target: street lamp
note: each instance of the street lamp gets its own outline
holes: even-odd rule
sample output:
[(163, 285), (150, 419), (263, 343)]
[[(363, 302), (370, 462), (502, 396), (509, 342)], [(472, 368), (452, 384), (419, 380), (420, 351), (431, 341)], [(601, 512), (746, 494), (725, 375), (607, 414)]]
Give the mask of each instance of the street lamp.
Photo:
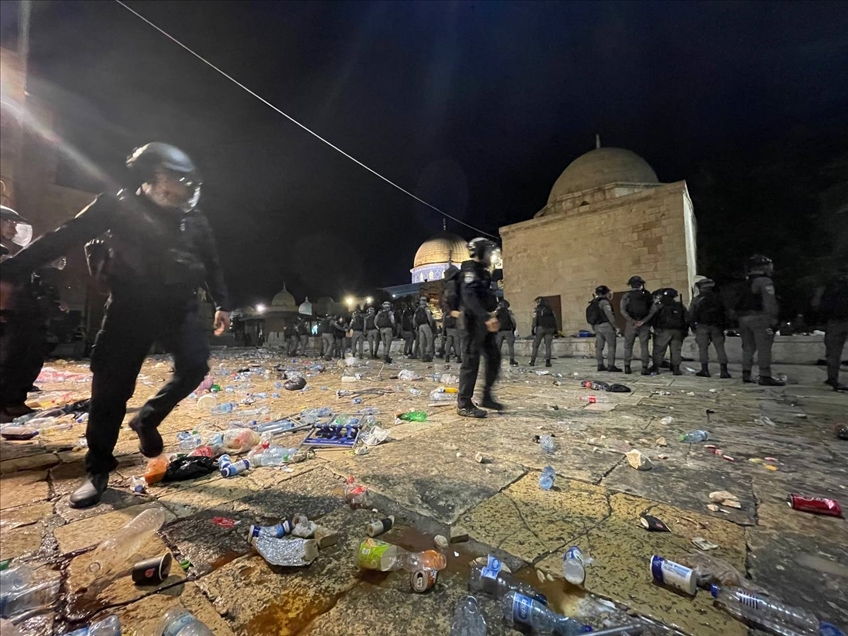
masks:
[(355, 300), (352, 296), (348, 296), (345, 300), (345, 302), (349, 308), (352, 307), (355, 301)]
[(258, 304), (256, 307), (256, 309), (257, 313), (261, 314), (265, 312), (266, 308), (267, 307), (263, 304)]
[(366, 303), (370, 305), (371, 304), (373, 303), (373, 297), (369, 296), (366, 299)]

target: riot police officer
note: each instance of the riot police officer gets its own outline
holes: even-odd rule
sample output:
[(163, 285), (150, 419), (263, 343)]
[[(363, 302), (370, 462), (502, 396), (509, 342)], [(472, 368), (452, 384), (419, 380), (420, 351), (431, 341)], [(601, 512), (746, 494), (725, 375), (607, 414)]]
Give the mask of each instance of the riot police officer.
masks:
[(377, 359), (378, 355), (380, 334), (376, 324), (376, 310), (372, 305), (367, 308), (365, 319), (365, 328), (369, 349), (369, 355), (371, 359)]
[(774, 284), (771, 278), (774, 269), (772, 259), (758, 254), (749, 258), (747, 264), (748, 274), (735, 308), (739, 321), (740, 332), (742, 340), (743, 357), (742, 366), (744, 383), (751, 383), (754, 354), (756, 353), (760, 376), (758, 384), (768, 386), (784, 386), (784, 382), (774, 379), (771, 370), (774, 330), (778, 323), (779, 312)]
[(825, 340), (827, 367), (827, 378), (825, 383), (837, 391), (843, 392), (848, 391), (848, 386), (839, 382), (839, 371), (843, 348), (848, 338), (848, 266), (843, 261), (841, 274), (829, 282), (824, 291), (819, 306), (823, 318), (827, 321), (825, 331)]
[(546, 351), (546, 367), (551, 367), (552, 347), (553, 338), (556, 333), (557, 323), (554, 313), (543, 297), (537, 297), (535, 300), (536, 305), (531, 330), (534, 339), (529, 367), (535, 365), (539, 347), (544, 339)]
[[(595, 296), (588, 306), (586, 312), (586, 318), (588, 323), (593, 326), (596, 336), (595, 346), (597, 367), (598, 371), (618, 372), (622, 370), (614, 365), (617, 345), (617, 334), (614, 311), (611, 304), (612, 292), (608, 286), (601, 285), (595, 288)], [(605, 367), (603, 351), (606, 346), (607, 352), (607, 364)]]
[(352, 334), (351, 339), (351, 355), (362, 359), (364, 350), (364, 318), (358, 306), (351, 315), (350, 328)]
[(413, 347), (415, 342), (414, 323), (414, 310), (411, 306), (404, 304), (401, 311), (401, 336), (404, 342), (403, 355), (408, 358), (413, 358)]
[(502, 355), (502, 345), (505, 340), (508, 346), (509, 358), (511, 366), (518, 366), (514, 353), (516, 323), (514, 314), (510, 308), (510, 303), (505, 299), (500, 299), (496, 314), (499, 324), (499, 330), (497, 334), (497, 344), (499, 351)]
[(712, 343), (715, 347), (721, 371), (720, 377), (726, 379), (731, 378), (728, 368), (728, 359), (724, 345), (725, 341), (724, 330), (727, 325), (727, 310), (721, 297), (715, 290), (715, 282), (707, 277), (696, 282), (700, 294), (692, 300), (689, 311), (688, 320), (695, 333), (695, 337), (699, 350), (701, 370), (695, 374), (700, 377), (711, 377), (709, 369), (709, 344)]
[(428, 301), (426, 297), (419, 298), (419, 306), (416, 308), (414, 316), (414, 324), (419, 340), (419, 348), (422, 362), (432, 362), (435, 351), (433, 328), (435, 321), (428, 306)]
[(321, 338), (322, 350), (322, 355), (327, 362), (332, 359), (335, 347), (335, 343), (333, 323), (335, 322), (335, 317), (330, 315), (326, 315), (319, 325), (318, 331)]
[(650, 354), (649, 350), (650, 322), (658, 309), (657, 305), (653, 302), (652, 294), (645, 289), (645, 281), (641, 276), (635, 275), (628, 280), (629, 291), (623, 295), (620, 305), (620, 311), (625, 320), (624, 345), (624, 374), (632, 374), (631, 363), (633, 355), (633, 346), (637, 337), (640, 343), (641, 369), (641, 375), (649, 375)]
[(306, 356), (309, 342), (309, 328), (304, 319), (298, 318), (295, 327), (299, 342), (299, 355)]
[(89, 449), (86, 458), (87, 477), (69, 498), (71, 507), (86, 507), (98, 503), (107, 486), (110, 472), (117, 464), (113, 451), (141, 365), (154, 342), (158, 342), (173, 354), (175, 371), (171, 380), (133, 416), (129, 426), (138, 434), (141, 453), (150, 458), (162, 453), (163, 442), (157, 428), (174, 407), (196, 387), (208, 372), (209, 348), (199, 314), (196, 290), (204, 281), (217, 307), (214, 322), (216, 336), (221, 334), (229, 327), (229, 300), (212, 233), (206, 218), (197, 207), (201, 187), (198, 169), (187, 154), (172, 145), (155, 142), (136, 149), (126, 162), (140, 186), (136, 192), (122, 191), (117, 197), (100, 195), (76, 217), (35, 242), (4, 263), (1, 276), (17, 278), (68, 251), (72, 247), (108, 233), (107, 249), (99, 252), (104, 261), (89, 264), (93, 271), (105, 272), (110, 288), (105, 317), (90, 359), (93, 373), (91, 404), (86, 434)]
[(686, 309), (680, 300), (678, 291), (670, 287), (655, 291), (655, 298), (659, 308), (656, 314), (655, 323), (653, 357), (653, 365), (650, 371), (655, 374), (659, 374), (661, 365), (667, 350), (671, 351), (671, 366), (673, 375), (683, 375), (680, 367), (682, 360), (682, 346), (689, 329), (689, 321)]
[(486, 359), (485, 382), (481, 407), (499, 411), (505, 407), (494, 399), (492, 391), (500, 370), (500, 354), (496, 342), (496, 336), (499, 326), (494, 314), (497, 307), (497, 302), (492, 286), (490, 267), (495, 244), (484, 238), (475, 238), (468, 245), (470, 259), (462, 263), (459, 276), (453, 279), (459, 283), (459, 294), (451, 294), (450, 311), (457, 311), (461, 308), (467, 335), (463, 352), (458, 395), (458, 414), (466, 417), (485, 418), (488, 412), (475, 406), (472, 400), (478, 374), (481, 354)]
[(389, 364), (393, 361), (390, 356), (391, 346), (396, 322), (390, 301), (386, 301), (382, 303), (381, 309), (377, 314), (375, 320), (376, 326), (379, 328), (381, 340), (384, 348), (384, 362)]

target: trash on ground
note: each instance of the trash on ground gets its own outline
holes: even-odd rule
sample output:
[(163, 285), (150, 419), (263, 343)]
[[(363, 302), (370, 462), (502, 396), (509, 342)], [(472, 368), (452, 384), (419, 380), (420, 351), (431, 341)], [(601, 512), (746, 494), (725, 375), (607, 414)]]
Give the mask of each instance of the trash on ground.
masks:
[(351, 508), (366, 507), (368, 506), (368, 489), (364, 486), (357, 484), (354, 477), (351, 476), (347, 478), (344, 493), (345, 499)]
[(487, 625), (476, 598), (472, 596), (466, 596), (457, 606), (451, 626), (450, 636), (486, 636), (487, 632)]
[(655, 445), (658, 447), (665, 447), (667, 446), (667, 442), (665, 437), (661, 437), (656, 440)]
[(537, 600), (514, 591), (510, 591), (504, 595), (501, 604), (504, 619), (508, 625), (524, 630), (531, 630), (536, 633), (579, 634), (587, 631), (585, 625), (569, 617), (559, 615), (544, 604)]
[(173, 634), (177, 635), (184, 632), (193, 636), (214, 636), (212, 631), (201, 621), (190, 612), (180, 605), (167, 610), (163, 616), (154, 634), (170, 635)]
[(669, 425), (671, 424), (675, 421), (673, 417), (669, 416), (662, 418), (659, 422), (664, 425)]
[(692, 542), (698, 549), (706, 551), (713, 550), (719, 548), (720, 546), (711, 542), (707, 540), (702, 537), (696, 537), (692, 539)]
[(733, 587), (720, 587), (714, 584), (711, 589), (711, 593), (717, 604), (735, 617), (753, 626), (762, 627), (767, 631), (778, 634), (809, 634), (814, 635), (819, 633), (819, 621), (817, 617), (808, 611), (786, 605), (769, 596), (757, 594), (744, 589)]
[(586, 563), (582, 551), (576, 546), (572, 546), (564, 553), (562, 568), (564, 578), (570, 583), (574, 585), (583, 585), (585, 578), (585, 567)]
[(434, 538), (434, 544), (438, 550), (444, 551), (448, 548), (449, 542), (447, 538), (442, 535), (436, 535)]
[(183, 480), (194, 479), (209, 474), (216, 470), (216, 463), (212, 458), (203, 456), (178, 456), (169, 463), (164, 476), (161, 481), (166, 482), (185, 481)]
[(456, 525), (458, 526), (451, 526), (450, 531), (450, 543), (458, 543), (468, 541), (469, 537), (468, 531), (464, 527)]
[(736, 495), (727, 491), (714, 491), (709, 494), (710, 501), (726, 506), (734, 508), (741, 509), (741, 503)]
[(539, 436), (539, 443), (542, 450), (546, 453), (550, 454), (554, 452), (555, 450), (554, 435), (547, 434)]
[(173, 558), (170, 552), (167, 552), (160, 556), (138, 562), (132, 568), (131, 576), (134, 583), (138, 585), (158, 585), (167, 579), (170, 573)]
[(320, 549), (324, 549), (338, 543), (340, 539), (340, 536), (338, 532), (322, 526), (318, 526), (315, 530), (314, 534), (314, 538)]
[(653, 555), (650, 559), (649, 564), (649, 570), (652, 577), (655, 582), (677, 589), (691, 596), (695, 596), (697, 589), (697, 580), (694, 570), (691, 569), (657, 555)]
[(277, 538), (261, 534), (253, 540), (253, 545), (257, 552), (269, 563), (273, 565), (291, 567), (297, 567), (309, 565), (318, 555), (318, 544), (314, 539), (291, 538)]
[(422, 568), (412, 572), (410, 575), (410, 584), (414, 592), (419, 593), (423, 593), (433, 588), (437, 582), (438, 576), (438, 570), (426, 568)]
[(709, 440), (710, 438), (710, 433), (706, 430), (700, 429), (698, 430), (694, 430), (684, 434), (681, 434), (679, 440), (685, 443), (697, 443)]
[(381, 520), (372, 521), (366, 525), (366, 534), (370, 537), (375, 537), (387, 531), (393, 527), (395, 518), (391, 514), (390, 516)]
[[(547, 601), (545, 596), (537, 591), (531, 586), (513, 577), (508, 568), (498, 559), (492, 555), (477, 560), (472, 564), (469, 579), (469, 589), (476, 592), (485, 592), (497, 599), (502, 598), (507, 592), (515, 591), (535, 599), (546, 605)], [(482, 559), (486, 560), (482, 563), (478, 562)]]
[(476, 453), (474, 458), (476, 462), (482, 464), (487, 462), (487, 460), (485, 456), (480, 452), (479, 452), (477, 453)]
[(654, 516), (643, 513), (640, 517), (640, 522), (643, 527), (649, 531), (662, 532), (670, 532), (668, 526), (660, 519)]
[(754, 422), (755, 424), (764, 425), (775, 427), (775, 423), (767, 416), (762, 415), (755, 418)]
[(840, 517), (842, 516), (842, 511), (839, 503), (836, 499), (807, 496), (796, 494), (790, 494), (788, 497), (788, 503), (790, 507), (796, 510), (822, 515)]
[(250, 524), (248, 534), (248, 540), (251, 544), (258, 536), (263, 535), (277, 538), (281, 538), (291, 534), (293, 527), (291, 520), (286, 519), (272, 526), (261, 526)]
[(397, 419), (405, 421), (416, 422), (422, 422), (427, 420), (427, 413), (423, 411), (411, 411), (397, 415)]
[(386, 572), (403, 569), (409, 572), (413, 572), (420, 569), (443, 570), (447, 564), (445, 555), (435, 550), (428, 550), (418, 553), (410, 552), (398, 546), (374, 539), (369, 538), (362, 541), (357, 551), (357, 562), (360, 568)]
[(546, 466), (543, 470), (540, 476), (539, 481), (539, 485), (541, 489), (547, 491), (552, 489), (553, 487), (556, 475), (555, 470), (550, 466)]
[(101, 585), (108, 583), (111, 576), (125, 570), (131, 558), (145, 542), (157, 532), (165, 522), (165, 511), (160, 507), (146, 509), (119, 529), (110, 537), (98, 545), (91, 554), (91, 562), (88, 569), (91, 575), (95, 577)]
[(637, 449), (633, 449), (624, 454), (625, 455), (630, 466), (635, 469), (644, 471), (649, 470), (653, 467), (652, 463), (649, 457)]

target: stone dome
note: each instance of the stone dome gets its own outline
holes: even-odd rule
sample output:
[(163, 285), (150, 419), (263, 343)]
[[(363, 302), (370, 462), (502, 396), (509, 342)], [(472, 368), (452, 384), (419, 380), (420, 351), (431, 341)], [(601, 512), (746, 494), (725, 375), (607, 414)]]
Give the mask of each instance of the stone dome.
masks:
[(434, 264), (441, 264), (449, 262), (458, 263), (468, 259), (467, 241), (455, 234), (443, 230), (426, 241), (420, 246), (415, 255), (413, 269)]
[(549, 204), (559, 199), (580, 191), (588, 190), (614, 183), (658, 183), (657, 175), (646, 161), (631, 151), (625, 149), (609, 147), (600, 147), (582, 155), (569, 164), (554, 184), (548, 200)]
[(271, 306), (273, 309), (287, 311), (297, 311), (297, 304), (293, 295), (288, 291), (284, 284), (284, 288), (274, 296), (271, 302)]
[(298, 309), (298, 313), (303, 315), (312, 316), (313, 306), (309, 299), (307, 295), (303, 303), (301, 303)]

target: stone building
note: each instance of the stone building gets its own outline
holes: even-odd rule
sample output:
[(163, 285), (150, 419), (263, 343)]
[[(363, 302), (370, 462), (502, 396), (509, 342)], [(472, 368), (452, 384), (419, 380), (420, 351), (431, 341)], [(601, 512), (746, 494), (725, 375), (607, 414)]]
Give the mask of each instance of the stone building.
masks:
[(617, 148), (598, 147), (571, 162), (554, 184), (546, 206), (529, 220), (501, 228), (504, 268), (504, 295), (512, 303), (521, 335), (529, 335), (534, 297), (543, 296), (548, 298), (561, 323), (561, 329), (567, 336), (587, 327), (584, 310), (596, 286), (605, 284), (617, 293), (613, 303), (617, 310), (618, 299), (627, 289), (626, 280), (637, 273), (646, 280), (649, 289), (672, 287), (680, 291), (688, 305), (695, 276), (696, 260), (696, 227), (692, 204), (685, 181), (663, 184), (646, 161), (631, 151)]

